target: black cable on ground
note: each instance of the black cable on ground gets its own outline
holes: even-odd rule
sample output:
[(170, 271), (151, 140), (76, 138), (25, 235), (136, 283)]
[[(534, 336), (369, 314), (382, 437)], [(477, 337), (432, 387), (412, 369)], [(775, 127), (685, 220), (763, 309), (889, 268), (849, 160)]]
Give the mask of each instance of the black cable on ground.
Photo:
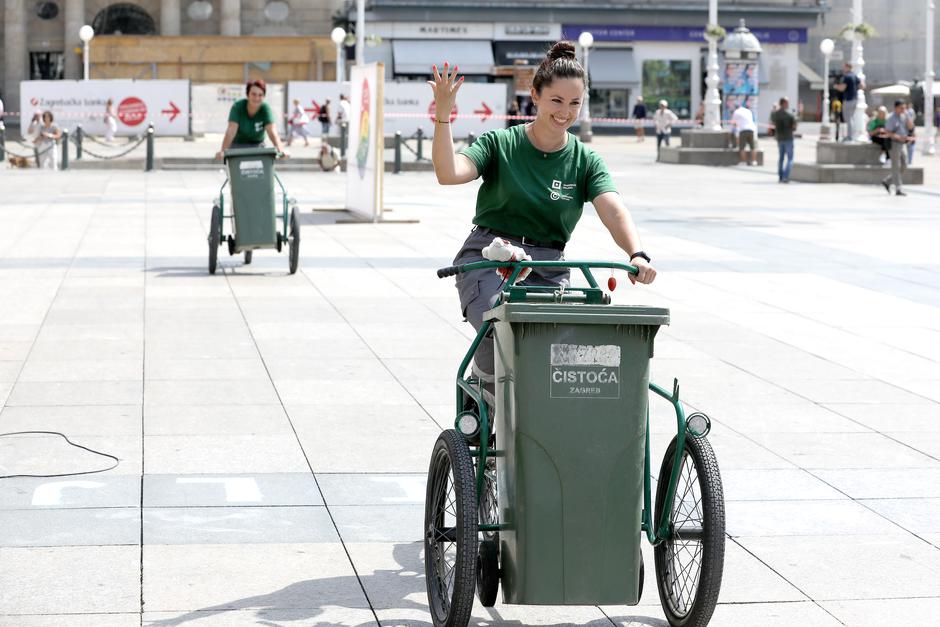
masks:
[(47, 474), (36, 475), (28, 474), (0, 475), (0, 479), (17, 478), (49, 478), (73, 476), (101, 473), (111, 470), (119, 465), (119, 459), (113, 455), (95, 450), (90, 448), (73, 442), (63, 433), (52, 431), (19, 431), (0, 434), (0, 438), (9, 436), (37, 434), (40, 435), (56, 435), (62, 437), (69, 445), (92, 453), (100, 456), (109, 458), (113, 460), (114, 464), (106, 468), (95, 470), (67, 473)]

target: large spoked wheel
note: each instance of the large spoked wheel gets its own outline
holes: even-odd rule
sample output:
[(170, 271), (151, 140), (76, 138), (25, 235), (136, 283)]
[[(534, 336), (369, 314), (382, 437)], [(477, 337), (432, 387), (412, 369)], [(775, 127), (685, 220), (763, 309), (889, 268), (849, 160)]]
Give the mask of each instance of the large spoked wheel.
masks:
[[(485, 607), (493, 607), (496, 601), (500, 577), (499, 566), (499, 536), (498, 531), (483, 531), (478, 553), (476, 575), (476, 590), (481, 603)], [(497, 524), (499, 520), (496, 475), (496, 458), (488, 458), (484, 471), (483, 489), (478, 505), (480, 524)]]
[(290, 274), (296, 273), (298, 267), (299, 259), (300, 231), (299, 219), (297, 213), (297, 208), (291, 209), (290, 222), (289, 245), (289, 268)]
[(432, 619), (435, 627), (463, 627), (469, 623), (473, 602), (478, 541), (477, 509), (473, 466), (466, 443), (456, 431), (452, 429), (442, 432), (435, 444), (431, 458), (426, 491), (424, 531), (426, 584)]
[(658, 525), (664, 511), (668, 506), (671, 535), (654, 549), (658, 588), (662, 605), (670, 625), (674, 627), (703, 627), (708, 624), (717, 603), (723, 571), (725, 519), (723, 492), (717, 461), (710, 445), (704, 437), (698, 439), (687, 434), (681, 456), (681, 468), (674, 497), (672, 503), (666, 504), (668, 484), (677, 451), (675, 437), (668, 447), (660, 470), (656, 499), (654, 525)]
[(218, 254), (221, 238), (221, 208), (217, 205), (213, 205), (210, 221), (210, 231), (208, 237), (209, 254), (208, 263), (208, 269), (210, 274), (216, 274)]

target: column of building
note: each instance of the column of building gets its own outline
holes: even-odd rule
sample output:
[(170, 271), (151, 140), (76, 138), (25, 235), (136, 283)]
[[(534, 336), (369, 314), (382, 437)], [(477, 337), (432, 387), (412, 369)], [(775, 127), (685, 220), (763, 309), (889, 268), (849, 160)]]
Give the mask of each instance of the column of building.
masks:
[(237, 36), (241, 34), (241, 4), (240, 0), (221, 0), (220, 21), (221, 25), (220, 34), (230, 36)]
[(19, 111), (19, 82), (27, 78), (27, 60), (25, 0), (4, 0), (4, 53), (5, 67), (3, 97), (5, 110), (10, 111)]
[(180, 0), (162, 0), (160, 11), (160, 30), (159, 34), (163, 36), (177, 36), (181, 34), (181, 13)]
[(82, 46), (79, 36), (79, 30), (85, 23), (85, 0), (67, 0), (65, 4), (64, 25), (64, 31), (63, 35), (65, 62), (64, 75), (65, 79), (83, 79), (83, 59), (75, 52), (75, 48)]

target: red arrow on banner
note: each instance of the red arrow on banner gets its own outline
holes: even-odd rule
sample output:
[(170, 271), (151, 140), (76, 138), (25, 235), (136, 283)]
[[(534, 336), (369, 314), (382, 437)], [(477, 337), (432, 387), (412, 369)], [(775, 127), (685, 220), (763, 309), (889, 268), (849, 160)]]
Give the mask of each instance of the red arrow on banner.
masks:
[(481, 102), (483, 109), (477, 109), (473, 111), (474, 114), (481, 115), (481, 120), (484, 121), (492, 115), (493, 111), (489, 108), (485, 102)]
[(313, 108), (305, 108), (304, 110), (309, 113), (314, 117), (319, 116), (320, 106), (315, 100), (310, 100), (313, 104)]
[(160, 112), (170, 116), (169, 122), (173, 122), (180, 113), (180, 109), (170, 100), (170, 109), (165, 109)]

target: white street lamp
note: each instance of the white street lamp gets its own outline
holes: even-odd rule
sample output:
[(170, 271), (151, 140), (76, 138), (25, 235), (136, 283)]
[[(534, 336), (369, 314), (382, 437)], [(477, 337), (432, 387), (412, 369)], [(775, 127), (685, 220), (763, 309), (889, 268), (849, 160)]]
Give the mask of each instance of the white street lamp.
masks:
[(342, 59), (343, 53), (343, 45), (346, 37), (346, 33), (344, 29), (340, 27), (332, 29), (331, 38), (336, 47), (336, 78), (337, 82), (342, 83), (344, 80), (344, 60)]
[[(708, 52), (705, 105), (703, 124), (704, 131), (721, 131), (721, 99), (718, 88), (720, 82), (718, 58), (718, 36), (709, 34), (706, 30), (706, 39), (708, 43)], [(710, 0), (709, 4), (708, 27), (717, 27), (717, 0)]]
[(586, 81), (585, 92), (581, 112), (580, 136), (581, 142), (590, 142), (592, 139), (592, 132), (589, 107), (590, 103), (589, 86), (590, 82), (589, 67), (589, 51), (595, 41), (592, 33), (588, 31), (584, 31), (579, 36), (578, 41), (583, 51), (583, 63)]
[(365, 0), (357, 0), (357, 10), (356, 33), (357, 40), (356, 45), (356, 65), (362, 65), (365, 63), (364, 58), (365, 36)]
[(94, 30), (91, 26), (86, 24), (79, 29), (79, 37), (83, 44), (83, 79), (88, 81), (89, 75), (89, 44), (95, 35)]
[[(867, 142), (868, 138), (866, 125), (867, 111), (867, 103), (865, 91), (862, 86), (865, 82), (864, 68), (865, 64), (864, 56), (863, 37), (859, 32), (853, 31), (853, 68), (859, 80), (859, 85), (852, 127), (854, 136), (847, 139), (862, 142)], [(862, 0), (853, 0), (852, 14), (853, 22), (856, 27), (863, 23), (863, 13)]]
[(935, 154), (934, 124), (935, 106), (933, 88), (935, 75), (933, 66), (934, 50), (934, 34), (935, 4), (933, 0), (927, 0), (926, 9), (926, 68), (923, 92), (924, 96), (924, 112), (925, 140), (922, 154), (929, 155)]
[(820, 140), (828, 140), (830, 136), (830, 106), (829, 83), (829, 64), (832, 53), (834, 49), (834, 40), (827, 38), (820, 41), (820, 50), (824, 57), (824, 74), (823, 72), (824, 85), (823, 100), (821, 117)]

